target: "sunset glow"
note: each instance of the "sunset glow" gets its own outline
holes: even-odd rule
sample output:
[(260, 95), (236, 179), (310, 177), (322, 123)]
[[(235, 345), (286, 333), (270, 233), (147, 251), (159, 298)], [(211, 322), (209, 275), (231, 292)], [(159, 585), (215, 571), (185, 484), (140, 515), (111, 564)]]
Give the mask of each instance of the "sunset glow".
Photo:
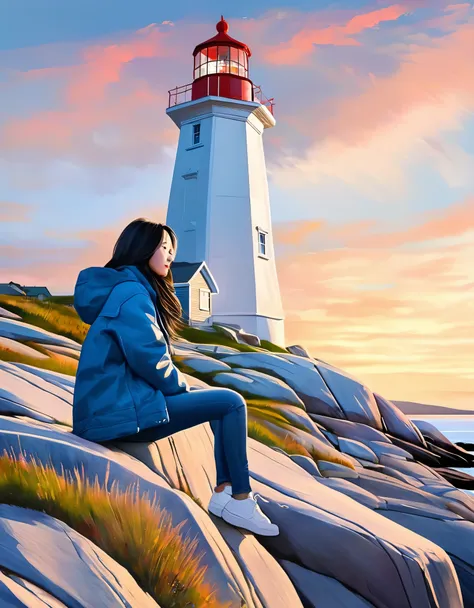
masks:
[[(384, 397), (474, 410), (474, 3), (422, 2), (360, 2), (346, 0), (335, 10), (330, 2), (294, 2), (291, 9), (276, 4), (243, 2), (240, 9), (223, 10), (231, 35), (251, 47), (250, 78), (275, 100), (276, 126), (264, 136), (278, 274), (285, 313), (286, 345), (301, 344), (313, 356), (350, 372)], [(165, 113), (169, 89), (192, 81), (194, 45), (212, 36), (221, 13), (182, 0), (169, 7), (146, 0), (120, 8), (112, 17), (104, 7), (81, 15), (77, 2), (54, 29), (44, 18), (0, 34), (0, 215), (2, 222), (0, 281), (47, 286), (53, 295), (71, 294), (80, 269), (106, 264), (122, 227), (140, 215), (164, 222), (179, 132)]]

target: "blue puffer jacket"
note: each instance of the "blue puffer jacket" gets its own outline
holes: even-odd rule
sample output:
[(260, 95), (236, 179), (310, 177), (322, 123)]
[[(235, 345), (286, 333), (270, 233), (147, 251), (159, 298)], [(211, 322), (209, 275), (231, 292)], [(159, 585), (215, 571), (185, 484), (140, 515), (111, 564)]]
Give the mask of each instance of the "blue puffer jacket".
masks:
[(145, 275), (135, 266), (127, 265), (116, 269), (100, 267), (86, 268), (79, 273), (74, 292), (74, 306), (83, 322), (91, 325), (83, 345), (77, 371), (73, 403), (73, 433), (89, 440), (100, 442), (119, 438), (153, 426), (169, 423), (169, 417), (165, 396), (188, 392), (190, 388), (183, 374), (173, 364), (170, 353), (171, 347), (169, 336), (164, 327), (156, 306), (156, 293)]

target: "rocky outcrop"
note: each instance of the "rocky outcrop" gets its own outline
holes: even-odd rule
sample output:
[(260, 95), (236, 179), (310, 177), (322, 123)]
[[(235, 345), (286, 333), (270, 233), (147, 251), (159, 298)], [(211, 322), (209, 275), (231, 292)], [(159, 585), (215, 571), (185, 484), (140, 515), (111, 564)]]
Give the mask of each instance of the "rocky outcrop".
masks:
[(304, 404), (294, 391), (285, 383), (277, 378), (269, 376), (256, 370), (236, 368), (232, 372), (215, 374), (214, 380), (217, 385), (225, 386), (233, 389), (242, 394), (250, 394), (256, 397), (263, 397), (283, 403), (287, 403), (291, 405), (297, 405), (304, 408)]
[(3, 307), (0, 306), (0, 317), (15, 319), (21, 321), (22, 317), (19, 315), (8, 310)]
[[(89, 606), (110, 606), (128, 608), (159, 608), (158, 604), (142, 590), (127, 570), (112, 559), (101, 549), (61, 521), (40, 512), (0, 503), (0, 568), (16, 573), (14, 580), (4, 575), (0, 580), (0, 599), (2, 606), (24, 605), (67, 606), (78, 608)], [(34, 584), (29, 588), (15, 581), (18, 577)], [(31, 603), (21, 603), (29, 596)]]
[(6, 362), (0, 361), (0, 413), (22, 413), (36, 419), (45, 420), (45, 416), (51, 421), (55, 421), (72, 426), (72, 403), (73, 395), (64, 387), (53, 384), (39, 375), (28, 370), (20, 368), (16, 365)]
[[(371, 391), (352, 376), (324, 362), (296, 353), (244, 352), (218, 345), (197, 345), (181, 341), (174, 344), (177, 364), (183, 365), (189, 383), (198, 387), (225, 386), (241, 391), (249, 401), (249, 415), (258, 417), (258, 401), (279, 416), (258, 419), (276, 435), (289, 436), (311, 451), (312, 457), (286, 453), (283, 449), (248, 439), (249, 470), (259, 506), (281, 529), (278, 537), (257, 537), (206, 512), (215, 481), (214, 436), (209, 423), (196, 426), (159, 441), (147, 443), (113, 442), (102, 446), (74, 436), (70, 429), (75, 378), (24, 364), (0, 362), (0, 451), (50, 464), (59, 472), (80, 470), (91, 483), (97, 478), (109, 491), (114, 483), (122, 492), (138, 481), (139, 493), (158, 500), (187, 537), (197, 538), (208, 582), (218, 589), (219, 599), (233, 608), (296, 608), (309, 605), (327, 608), (455, 608), (474, 605), (474, 498), (451, 484), (441, 466), (449, 456), (454, 466), (462, 462), (472, 466), (473, 456), (457, 448), (434, 428), (416, 426), (389, 401)], [(0, 599), (15, 597), (20, 603), (25, 592), (39, 605), (64, 606), (148, 606), (159, 605), (139, 588), (127, 572), (78, 532), (46, 514), (8, 505), (0, 505)], [(31, 328), (36, 341), (62, 348), (76, 349), (65, 339)], [(24, 326), (13, 336), (10, 326), (8, 339), (34, 339)], [(78, 575), (69, 582), (61, 575), (65, 563)], [(39, 533), (48, 550), (38, 557)]]
[[(294, 606), (298, 608), (302, 607), (295, 590), (285, 573), (252, 534), (244, 534), (220, 520), (218, 525), (228, 529), (235, 544), (237, 533), (240, 542), (245, 544), (238, 559), (215, 523), (216, 518), (202, 508), (185, 493), (177, 490), (168, 481), (178, 480), (171, 471), (169, 477), (164, 473), (158, 474), (148, 466), (118, 448), (113, 449), (81, 439), (64, 428), (59, 429), (54, 425), (37, 422), (35, 426), (25, 420), (17, 420), (0, 416), (0, 453), (5, 450), (18, 458), (22, 453), (27, 461), (33, 456), (42, 464), (50, 463), (58, 473), (83, 470), (85, 479), (92, 483), (96, 479), (110, 492), (114, 484), (122, 493), (138, 482), (138, 490), (140, 497), (146, 495), (150, 501), (158, 500), (161, 508), (171, 515), (174, 526), (183, 522), (182, 533), (186, 538), (198, 538), (199, 551), (203, 556), (201, 564), (207, 567), (206, 579), (218, 592), (219, 600), (231, 608), (239, 608), (243, 605), (249, 608)], [(196, 464), (196, 471), (205, 461), (212, 462), (212, 446), (210, 435), (207, 441), (208, 449), (204, 452), (201, 446), (193, 446), (189, 453), (180, 453), (180, 457)], [(205, 485), (202, 476), (196, 476), (195, 489), (199, 487), (203, 501), (210, 498), (212, 488), (208, 477)], [(45, 568), (41, 571), (41, 562), (35, 560), (34, 565), (45, 577), (49, 572), (50, 564), (45, 563)], [(76, 605), (94, 608), (100, 604), (90, 602)], [(244, 575), (246, 569), (253, 569), (251, 578)], [(272, 587), (268, 583), (268, 575), (272, 571)], [(252, 568), (252, 563), (260, 563), (259, 568)], [(121, 605), (104, 602), (104, 606)], [(259, 597), (267, 597), (264, 604)], [(174, 441), (173, 436), (165, 442)], [(133, 603), (129, 607), (141, 606)]]
[(344, 413), (315, 367), (304, 367), (276, 355), (268, 353), (238, 353), (240, 354), (224, 356), (221, 360), (235, 367), (253, 369), (266, 373), (283, 381), (294, 391), (304, 404), (308, 412), (321, 413), (339, 418), (345, 418)]
[(411, 422), (409, 418), (390, 401), (375, 393), (374, 394), (375, 399), (389, 433), (398, 437), (406, 441), (426, 448), (426, 443), (421, 432)]
[(45, 344), (67, 346), (76, 350), (81, 350), (81, 344), (71, 339), (17, 320), (3, 317), (0, 314), (0, 336), (17, 340), (30, 340), (41, 344)]

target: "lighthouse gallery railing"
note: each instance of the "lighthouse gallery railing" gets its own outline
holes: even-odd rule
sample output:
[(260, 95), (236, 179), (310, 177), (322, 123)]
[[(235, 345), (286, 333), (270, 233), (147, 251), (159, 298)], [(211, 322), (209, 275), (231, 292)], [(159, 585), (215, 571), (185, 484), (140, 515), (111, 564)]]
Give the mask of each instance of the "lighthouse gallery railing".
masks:
[[(192, 83), (176, 87), (168, 91), (169, 95), (169, 103), (168, 107), (170, 107), (193, 100), (192, 99)], [(260, 86), (253, 85), (253, 101), (257, 101), (268, 109), (273, 116), (274, 113), (274, 98), (267, 99), (263, 93)], [(220, 79), (218, 81), (218, 88), (219, 84)]]

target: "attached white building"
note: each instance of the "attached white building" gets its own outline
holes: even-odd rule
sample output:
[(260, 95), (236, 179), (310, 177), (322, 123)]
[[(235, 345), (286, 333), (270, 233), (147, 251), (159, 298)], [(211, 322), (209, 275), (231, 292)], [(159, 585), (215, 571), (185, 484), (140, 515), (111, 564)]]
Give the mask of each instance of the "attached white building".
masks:
[(218, 35), (194, 47), (194, 79), (192, 83), (169, 91), (170, 100), (167, 113), (180, 130), (179, 140), (166, 221), (179, 236), (176, 262), (197, 263), (205, 262), (216, 282), (218, 293), (213, 301), (211, 322), (236, 324), (246, 331), (285, 347), (284, 316), (275, 262), (269, 196), (263, 142), (263, 131), (275, 125), (272, 100), (266, 100), (248, 77), (248, 59), (251, 55), (250, 48), (227, 35), (228, 25), (222, 17), (217, 26)]
[(189, 263), (175, 261), (172, 265), (173, 282), (176, 290), (176, 295), (180, 301), (183, 311), (183, 320), (187, 322), (189, 326), (202, 326), (211, 325), (212, 321), (213, 304), (212, 295), (219, 293), (217, 285), (205, 262)]

